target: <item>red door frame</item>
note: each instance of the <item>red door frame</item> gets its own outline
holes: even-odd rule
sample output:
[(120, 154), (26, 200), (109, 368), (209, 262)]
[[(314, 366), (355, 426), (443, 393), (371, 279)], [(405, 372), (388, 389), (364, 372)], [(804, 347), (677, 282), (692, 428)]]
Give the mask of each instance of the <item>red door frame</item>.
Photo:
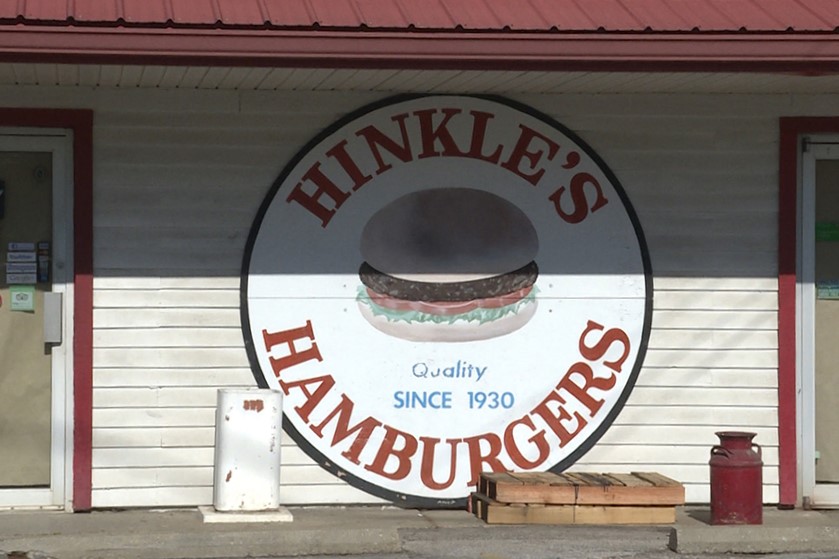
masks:
[(785, 117), (780, 119), (778, 249), (778, 392), (778, 411), (780, 507), (795, 507), (798, 497), (796, 394), (796, 296), (798, 245), (797, 227), (798, 213), (799, 156), (801, 149), (801, 138), (806, 134), (839, 133), (839, 117)]
[(92, 110), (11, 108), (0, 108), (0, 126), (66, 129), (73, 131), (73, 171), (74, 181), (73, 202), (74, 276), (73, 371), (74, 411), (72, 505), (73, 511), (86, 511), (91, 509), (92, 457), (92, 333), (93, 255), (92, 180), (92, 137), (93, 115)]

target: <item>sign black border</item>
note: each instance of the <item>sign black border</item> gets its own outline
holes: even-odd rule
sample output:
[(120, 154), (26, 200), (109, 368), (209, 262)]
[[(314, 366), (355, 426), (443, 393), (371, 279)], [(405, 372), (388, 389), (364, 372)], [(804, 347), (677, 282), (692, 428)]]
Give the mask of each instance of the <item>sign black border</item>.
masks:
[[(368, 113), (387, 106), (427, 97), (460, 97), (473, 98), (499, 103), (543, 121), (575, 142), (608, 178), (618, 195), (633, 226), (639, 245), (644, 269), (646, 302), (643, 330), (637, 356), (626, 386), (608, 415), (591, 435), (573, 453), (547, 470), (554, 472), (562, 472), (575, 463), (593, 447), (611, 426), (623, 408), (634, 387), (645, 359), (651, 328), (653, 304), (653, 275), (648, 246), (636, 212), (617, 177), (595, 151), (575, 133), (549, 116), (525, 104), (498, 95), (464, 94), (399, 94), (371, 103), (347, 114), (323, 130), (300, 149), (284, 168), (269, 190), (259, 209), (249, 232), (242, 264), (240, 284), (240, 315), (245, 348), (256, 383), (261, 388), (269, 388), (261, 370), (251, 334), (248, 310), (248, 275), (254, 245), (265, 216), (285, 180), (305, 155), (333, 133)], [(468, 497), (460, 499), (436, 499), (391, 491), (349, 473), (338, 467), (297, 431), (284, 412), (283, 417), (283, 428), (302, 450), (323, 468), (356, 488), (406, 508), (465, 508)]]

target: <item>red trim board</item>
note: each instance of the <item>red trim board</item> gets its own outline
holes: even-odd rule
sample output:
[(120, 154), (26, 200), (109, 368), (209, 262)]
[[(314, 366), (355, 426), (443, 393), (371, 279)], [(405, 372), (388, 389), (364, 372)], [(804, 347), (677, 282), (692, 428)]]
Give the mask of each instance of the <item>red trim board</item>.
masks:
[(93, 266), (92, 173), (92, 136), (93, 114), (92, 110), (55, 109), (0, 108), (0, 126), (19, 127), (42, 127), (68, 129), (73, 131), (74, 207), (74, 296), (73, 380), (74, 400), (73, 472), (73, 509), (78, 512), (91, 509), (92, 401)]
[(654, 71), (755, 71), (824, 74), (839, 71), (839, 42), (833, 34), (731, 33), (686, 34), (682, 33), (499, 33), (415, 32), (209, 29), (39, 26), (4, 26), (0, 35), (0, 60), (16, 62), (247, 66), (252, 67), (289, 67), (431, 69)]
[(778, 377), (779, 403), (778, 414), (780, 499), (778, 504), (783, 507), (795, 506), (797, 499), (797, 433), (796, 410), (796, 275), (798, 242), (797, 235), (797, 200), (801, 138), (803, 134), (839, 133), (839, 117), (785, 117), (780, 119), (778, 243), (778, 343)]

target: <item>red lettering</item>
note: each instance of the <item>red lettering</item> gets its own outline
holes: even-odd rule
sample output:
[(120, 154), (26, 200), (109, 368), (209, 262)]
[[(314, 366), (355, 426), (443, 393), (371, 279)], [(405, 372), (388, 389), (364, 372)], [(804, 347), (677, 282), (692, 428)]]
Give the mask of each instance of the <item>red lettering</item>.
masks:
[[(314, 335), (311, 322), (307, 320), (306, 325), (299, 328), (274, 333), (270, 333), (264, 328), (262, 332), (265, 345), (266, 351), (271, 352), (272, 348), (280, 344), (286, 344), (290, 353), (286, 357), (280, 358), (269, 357), (272, 368), (276, 377), (279, 378), (281, 371), (288, 368), (309, 360), (316, 359), (322, 362), (322, 357), (314, 340)], [(294, 342), (307, 337), (311, 342), (311, 346), (304, 351), (298, 352)]]
[(581, 336), (579, 342), (579, 349), (582, 356), (590, 361), (595, 361), (599, 360), (606, 354), (613, 342), (620, 342), (623, 346), (623, 354), (615, 361), (604, 362), (604, 365), (608, 367), (617, 373), (620, 373), (623, 365), (629, 354), (630, 348), (630, 341), (628, 336), (623, 330), (616, 328), (609, 329), (593, 347), (590, 347), (585, 344), (585, 336), (594, 330), (603, 330), (605, 327), (593, 321), (589, 320), (586, 327)]
[[(320, 169), (320, 163), (315, 163), (303, 176), (303, 180), (295, 185), (286, 200), (288, 203), (297, 202), (307, 210), (321, 220), (321, 225), (325, 228), (334, 215), (336, 211), (346, 200), (351, 194), (339, 189)], [(312, 193), (308, 193), (303, 190), (304, 181), (309, 181), (317, 187)], [(324, 195), (333, 201), (333, 208), (322, 204), (320, 200)]]
[[(485, 464), (489, 467), (489, 471), (497, 472), (506, 471), (506, 469), (498, 457), (502, 450), (502, 441), (495, 433), (488, 433), (463, 439), (467, 445), (470, 459), (471, 473), (471, 478), (468, 485), (476, 485)], [(485, 441), (489, 447), (486, 454), (483, 453), (481, 446), (481, 441)]]
[[(563, 210), (560, 203), (562, 196), (566, 190), (565, 186), (561, 187), (548, 198), (554, 203), (556, 211), (564, 221), (573, 224), (581, 223), (588, 216), (589, 212), (593, 213), (606, 205), (608, 202), (607, 198), (603, 195), (602, 189), (598, 181), (591, 175), (587, 173), (578, 173), (571, 180), (570, 192), (574, 208), (573, 212), (569, 213)], [(585, 193), (586, 184), (594, 187), (596, 194), (595, 204), (589, 208)]]
[[(492, 113), (477, 111), (470, 111), (473, 121), (469, 152), (461, 151), (448, 128), (449, 121), (456, 115), (461, 113), (461, 109), (442, 109), (445, 118), (434, 128), (432, 117), (437, 111), (433, 109), (426, 109), (413, 113), (418, 117), (423, 144), (423, 151), (418, 155), (419, 159), (437, 156), (451, 157), (456, 156), (478, 159), (497, 164), (500, 159), (504, 146), (498, 145), (493, 153), (488, 155), (483, 152), (484, 144), (489, 120), (495, 117)], [(437, 152), (436, 145), (438, 141), (442, 148), (441, 152)]]
[(252, 400), (245, 400), (243, 403), (243, 409), (250, 411), (255, 411), (259, 414), (264, 408), (264, 401), (259, 399)]
[(483, 150), (488, 122), (491, 118), (495, 118), (493, 114), (479, 111), (469, 111), (473, 118), (473, 129), (471, 141), (470, 151), (465, 154), (467, 157), (484, 160), (492, 163), (497, 164), (500, 159), (503, 148), (500, 144), (491, 155), (484, 155)]
[(545, 438), (545, 431), (541, 430), (537, 432), (526, 441), (534, 444), (539, 452), (539, 456), (534, 460), (529, 460), (525, 457), (516, 441), (514, 430), (521, 424), (533, 431), (537, 429), (529, 415), (527, 415), (509, 424), (504, 432), (504, 446), (514, 464), (520, 468), (529, 469), (535, 468), (547, 460), (550, 449), (548, 442)]
[[(405, 478), (410, 473), (411, 467), (411, 458), (418, 448), (417, 440), (412, 436), (406, 433), (385, 425), (385, 433), (384, 440), (378, 451), (374, 460), (371, 464), (365, 466), (365, 469), (389, 479), (394, 480), (400, 480)], [(397, 464), (397, 469), (393, 472), (387, 472), (385, 468), (390, 457), (396, 458)], [(396, 441), (401, 438), (404, 442), (401, 449), (396, 449)]]
[[(597, 399), (589, 394), (589, 390), (593, 388), (604, 390), (608, 390), (616, 385), (616, 378), (614, 374), (610, 374), (609, 378), (595, 378), (591, 367), (585, 363), (581, 362), (577, 362), (570, 367), (566, 374), (557, 386), (557, 389), (567, 391), (590, 410), (592, 417), (599, 410), (604, 401), (601, 399)], [(574, 374), (581, 376), (584, 382), (581, 387), (573, 381)]]
[(516, 440), (514, 430), (518, 425), (523, 425), (535, 431), (535, 425), (529, 416), (525, 416), (509, 424), (505, 431), (504, 437), (505, 447), (509, 456), (515, 465), (524, 469), (534, 469), (543, 463), (548, 457), (550, 450), (546, 439), (544, 430), (540, 430), (530, 437), (527, 441), (534, 444), (539, 453), (535, 460), (528, 460), (521, 451)]
[(372, 176), (364, 174), (346, 150), (347, 141), (343, 140), (326, 152), (327, 155), (334, 158), (340, 164), (342, 168), (353, 182), (352, 190), (356, 191), (363, 185), (372, 180)]
[(436, 446), (442, 441), (440, 439), (429, 437), (419, 437), (423, 447), (420, 474), (422, 483), (431, 490), (442, 490), (451, 486), (455, 479), (457, 471), (456, 466), (457, 457), (456, 446), (460, 443), (460, 439), (447, 439), (446, 442), (449, 446), (449, 477), (445, 482), (439, 483), (434, 480), (433, 475), (434, 471)]
[(402, 144), (401, 145), (373, 126), (368, 126), (357, 132), (356, 136), (363, 137), (366, 141), (369, 148), (376, 160), (379, 166), (376, 172), (379, 175), (392, 168), (392, 165), (385, 163), (378, 147), (383, 148), (403, 162), (407, 162), (411, 161), (413, 157), (405, 121), (408, 116), (408, 113), (398, 115), (394, 116), (391, 120), (398, 123), (401, 133)]
[[(546, 156), (548, 161), (553, 160), (557, 153), (560, 146), (551, 139), (528, 127), (520, 124), (521, 133), (515, 146), (508, 160), (500, 166), (520, 176), (535, 186), (546, 172), (544, 168), (539, 169), (540, 160), (545, 156), (544, 150), (540, 149), (529, 151), (534, 140), (539, 139), (547, 145), (548, 152)], [(524, 159), (528, 160), (531, 170), (536, 171), (529, 174), (520, 168)]]
[[(531, 413), (540, 417), (552, 430), (556, 434), (560, 441), (559, 446), (562, 448), (575, 437), (586, 424), (586, 420), (575, 410), (573, 418), (577, 422), (577, 429), (573, 432), (569, 431), (562, 422), (572, 419), (572, 417), (565, 408), (566, 401), (556, 392), (552, 391), (542, 402), (533, 409)], [(555, 402), (559, 404), (555, 413), (548, 404), (551, 402)]]
[[(435, 128), (432, 121), (432, 116), (437, 113), (436, 109), (419, 110), (414, 113), (418, 118), (422, 138), (423, 150), (418, 156), (419, 159), (438, 156), (461, 156), (465, 155), (458, 147), (447, 126), (452, 117), (463, 112), (459, 109), (442, 109), (444, 118)], [(437, 153), (435, 144), (439, 141), (444, 151)]]
[[(308, 423), (310, 414), (332, 388), (335, 384), (334, 378), (329, 375), (305, 379), (288, 383), (280, 380), (279, 385), (287, 396), (292, 388), (300, 389), (306, 398), (305, 404), (294, 408), (303, 421)], [(309, 392), (309, 386), (318, 385), (314, 392)]]
[(354, 433), (358, 433), (349, 449), (341, 453), (343, 456), (355, 464), (360, 464), (359, 454), (363, 451), (375, 428), (381, 426), (380, 422), (369, 416), (365, 419), (352, 427), (349, 426), (354, 404), (346, 395), (342, 394), (340, 403), (318, 426), (309, 426), (317, 436), (323, 438), (323, 428), (336, 417), (338, 418), (332, 440), (331, 446), (335, 446)]

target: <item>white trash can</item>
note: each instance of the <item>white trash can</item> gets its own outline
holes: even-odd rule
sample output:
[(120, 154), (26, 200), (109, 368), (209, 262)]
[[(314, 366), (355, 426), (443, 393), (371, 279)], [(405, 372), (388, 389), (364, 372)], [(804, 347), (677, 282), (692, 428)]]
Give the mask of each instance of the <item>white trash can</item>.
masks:
[(215, 443), (214, 493), (213, 506), (218, 511), (233, 512), (277, 510), (280, 506), (279, 500), (282, 421), (282, 391), (255, 388), (251, 389), (223, 389), (218, 391), (217, 401)]

